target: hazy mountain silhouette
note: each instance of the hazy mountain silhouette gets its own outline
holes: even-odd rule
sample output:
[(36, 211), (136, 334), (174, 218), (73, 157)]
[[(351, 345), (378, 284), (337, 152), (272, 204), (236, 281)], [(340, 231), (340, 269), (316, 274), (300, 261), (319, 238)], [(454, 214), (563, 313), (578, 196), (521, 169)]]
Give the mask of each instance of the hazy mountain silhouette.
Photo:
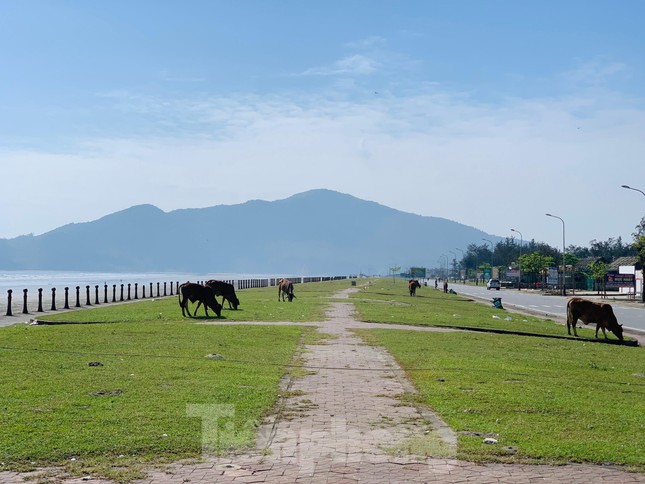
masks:
[(411, 214), (330, 190), (318, 189), (273, 202), (255, 200), (236, 205), (225, 205), (196, 209), (183, 209), (165, 212), (151, 205), (141, 205), (111, 214), (91, 222), (66, 225), (39, 236), (23, 236), (11, 239), (0, 239), (0, 268), (6, 270), (68, 270), (134, 272), (168, 271), (210, 273), (281, 273), (331, 275), (356, 273), (385, 274), (389, 267), (399, 266), (403, 269), (413, 266), (437, 267), (441, 254), (472, 243), (482, 244), (482, 237), (500, 239), (478, 229), (445, 219)]

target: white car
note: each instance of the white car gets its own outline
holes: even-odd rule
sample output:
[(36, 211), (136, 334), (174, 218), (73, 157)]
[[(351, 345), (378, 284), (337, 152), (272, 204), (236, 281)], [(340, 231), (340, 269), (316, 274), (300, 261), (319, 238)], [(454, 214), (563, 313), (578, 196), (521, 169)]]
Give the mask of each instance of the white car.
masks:
[(501, 286), (501, 284), (499, 279), (490, 279), (487, 283), (487, 290), (493, 289), (500, 290)]

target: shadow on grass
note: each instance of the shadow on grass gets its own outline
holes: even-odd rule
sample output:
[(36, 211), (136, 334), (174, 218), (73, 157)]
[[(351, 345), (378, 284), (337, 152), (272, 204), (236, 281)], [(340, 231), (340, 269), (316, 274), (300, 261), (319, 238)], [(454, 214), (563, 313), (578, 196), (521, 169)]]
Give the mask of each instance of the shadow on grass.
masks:
[[(123, 323), (123, 321), (71, 321), (57, 320), (55, 321), (38, 319), (34, 319), (31, 325), (43, 325), (41, 326), (50, 325), (82, 325), (105, 324), (107, 325)], [(225, 320), (229, 319), (222, 315), (221, 317), (213, 316), (196, 316), (186, 317), (182, 318), (188, 322), (195, 321), (199, 322), (208, 321), (214, 321)]]
[(604, 339), (577, 337), (566, 335), (553, 335), (537, 333), (507, 330), (492, 328), (480, 328), (463, 326), (449, 325), (442, 325), (437, 327), (458, 329), (458, 330), (478, 332), (498, 334), (504, 334), (522, 336), (545, 338), (553, 339), (577, 341), (595, 343), (600, 343), (616, 345), (631, 346), (638, 347), (639, 345), (638, 341), (634, 340), (626, 340), (622, 341), (615, 339)]
[[(496, 328), (483, 328), (467, 326), (437, 324), (432, 326), (422, 326), (412, 325), (402, 322), (389, 322), (385, 324), (392, 324), (406, 326), (410, 328), (423, 327), (432, 328), (430, 327), (453, 329), (463, 331), (477, 332), (494, 334), (522, 336), (575, 341), (616, 345), (639, 347), (638, 341), (630, 339), (622, 341), (615, 339), (605, 339), (578, 337), (567, 335), (555, 335), (520, 331), (508, 330)], [(371, 321), (367, 320), (366, 323), (383, 324), (383, 321)]]

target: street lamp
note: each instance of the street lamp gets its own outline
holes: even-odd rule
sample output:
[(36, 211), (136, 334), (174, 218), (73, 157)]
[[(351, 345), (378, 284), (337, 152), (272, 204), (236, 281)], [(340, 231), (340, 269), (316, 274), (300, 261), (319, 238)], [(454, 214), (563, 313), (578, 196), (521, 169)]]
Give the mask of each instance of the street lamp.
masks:
[(640, 192), (642, 194), (645, 196), (645, 192), (644, 192), (641, 190), (634, 188), (631, 187), (627, 185), (621, 185), (622, 188), (628, 189)]
[(492, 279), (493, 275), (493, 263), (494, 259), (493, 252), (494, 251), (493, 246), (493, 242), (488, 239), (484, 238), (481, 239), (483, 240), (490, 243), (491, 245), (491, 272), (490, 276)]
[[(453, 254), (453, 271), (454, 269), (454, 264), (456, 264), (456, 253), (452, 251), (448, 251), (452, 254)], [(457, 280), (456, 279), (456, 276), (455, 278), (453, 273), (453, 279)]]
[[(461, 252), (462, 254), (462, 264), (465, 258), (465, 254), (463, 250), (458, 248), (455, 248), (455, 250), (457, 250)], [(465, 270), (465, 278), (467, 277), (467, 270)], [(465, 283), (465, 279), (464, 280)]]
[(521, 235), (520, 236), (521, 240), (520, 245), (520, 249), (518, 263), (518, 270), (519, 274), (518, 281), (518, 291), (521, 290), (521, 262), (522, 250), (523, 240), (522, 233), (518, 230), (511, 228), (511, 231), (516, 232)]
[(565, 286), (566, 282), (565, 269), (566, 271), (565, 258), (565, 223), (562, 218), (551, 214), (547, 213), (544, 215), (551, 217), (559, 219), (562, 223), (563, 243), (563, 249), (562, 260), (563, 264), (562, 277), (562, 295), (566, 297), (566, 288)]
[[(630, 187), (627, 185), (623, 185), (620, 187), (627, 189), (633, 190), (639, 192), (645, 196), (645, 192), (642, 191), (642, 190)], [(641, 285), (642, 302), (644, 302), (645, 304), (645, 280)], [(645, 273), (645, 268), (642, 268), (641, 271), (644, 275)]]

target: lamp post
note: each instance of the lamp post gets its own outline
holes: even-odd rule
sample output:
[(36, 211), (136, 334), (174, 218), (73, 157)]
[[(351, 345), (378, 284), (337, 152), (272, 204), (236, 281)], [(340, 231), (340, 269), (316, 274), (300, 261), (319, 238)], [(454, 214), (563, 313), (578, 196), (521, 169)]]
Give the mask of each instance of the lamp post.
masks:
[(565, 261), (565, 222), (561, 217), (547, 213), (544, 215), (551, 217), (559, 219), (562, 223), (563, 250), (562, 259), (563, 266), (562, 275), (562, 295), (566, 297), (566, 279), (565, 272), (566, 268)]
[(491, 271), (490, 278), (494, 277), (493, 276), (493, 265), (494, 259), (493, 255), (494, 251), (493, 246), (493, 242), (488, 239), (484, 238), (481, 239), (483, 240), (490, 243), (491, 245)]
[[(456, 263), (456, 253), (452, 251), (448, 251), (453, 255), (453, 271)], [(457, 280), (456, 279), (456, 278), (453, 273), (453, 279)]]
[[(465, 254), (463, 250), (458, 248), (455, 248), (455, 250), (457, 250), (461, 252), (462, 254), (462, 262), (463, 262), (465, 258)], [(466, 268), (464, 281), (464, 283), (467, 276), (467, 270)]]
[(631, 187), (627, 185), (621, 185), (622, 188), (633, 190), (639, 192), (645, 196), (645, 192), (644, 192), (641, 190), (634, 188)]
[[(645, 192), (639, 189), (634, 188), (627, 185), (623, 185), (620, 187), (627, 189), (628, 189), (639, 192), (645, 196)], [(641, 286), (642, 302), (644, 302), (645, 304), (645, 280), (643, 280)], [(642, 274), (645, 274), (645, 268), (642, 267), (641, 270)]]
[(522, 233), (518, 230), (511, 228), (511, 231), (519, 233), (520, 235), (521, 240), (520, 245), (520, 249), (518, 263), (518, 271), (519, 275), (518, 280), (518, 291), (521, 290), (521, 262), (522, 250), (523, 240)]

